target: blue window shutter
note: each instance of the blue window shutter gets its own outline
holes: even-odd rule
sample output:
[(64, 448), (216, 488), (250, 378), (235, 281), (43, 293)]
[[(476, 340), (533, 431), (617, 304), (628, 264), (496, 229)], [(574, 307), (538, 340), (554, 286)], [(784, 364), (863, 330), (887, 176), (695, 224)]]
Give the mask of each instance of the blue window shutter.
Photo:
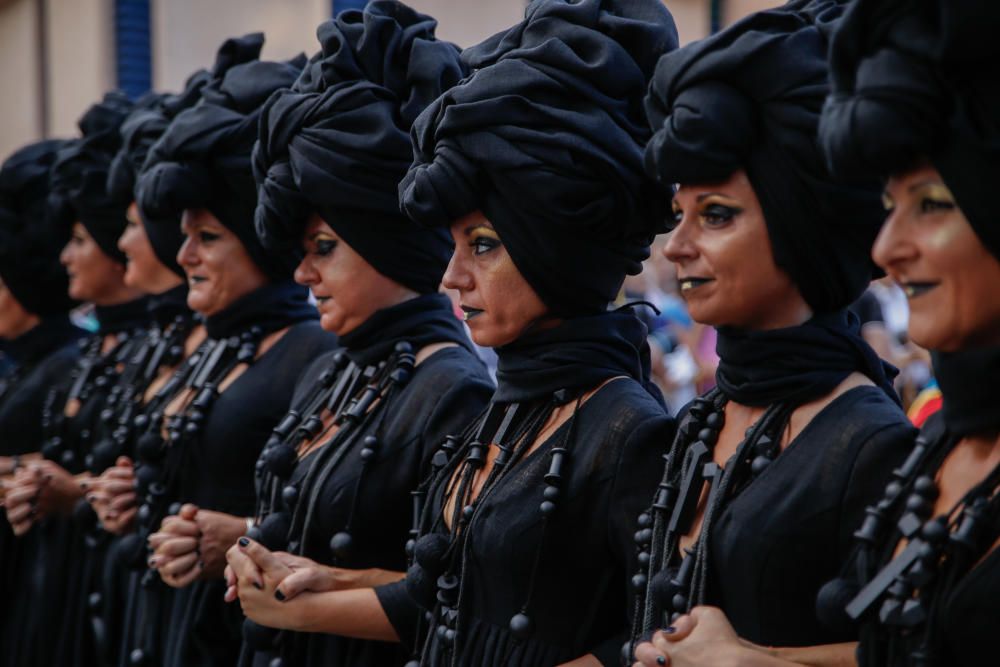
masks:
[(115, 0), (115, 24), (117, 85), (130, 97), (134, 99), (149, 91), (152, 87), (150, 27), (150, 0)]
[(363, 9), (367, 3), (367, 0), (331, 0), (331, 7), (332, 15), (335, 16), (341, 12), (348, 9)]

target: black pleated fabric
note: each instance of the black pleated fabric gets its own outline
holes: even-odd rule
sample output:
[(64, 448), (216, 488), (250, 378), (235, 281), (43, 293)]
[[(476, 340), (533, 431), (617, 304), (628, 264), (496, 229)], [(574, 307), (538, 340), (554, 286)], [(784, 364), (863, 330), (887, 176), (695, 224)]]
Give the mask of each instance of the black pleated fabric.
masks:
[(7, 158), (0, 170), (0, 278), (18, 301), (28, 311), (39, 316), (50, 316), (67, 312), (75, 305), (67, 294), (68, 278), (58, 256), (69, 237), (65, 228), (58, 228), (50, 223), (47, 206), (50, 171), (59, 150), (71, 144), (63, 140), (47, 140), (23, 147)]
[(875, 271), (869, 252), (884, 216), (879, 197), (882, 190), (874, 178), (863, 183), (831, 176), (815, 140), (822, 103), (829, 89), (826, 56), (831, 32), (843, 10), (843, 0), (794, 0), (783, 7), (756, 13), (720, 32), (664, 56), (659, 63), (645, 104), (656, 133), (645, 152), (648, 171), (666, 187), (676, 183), (706, 184), (725, 180), (740, 168), (745, 170), (760, 202), (777, 265), (789, 274), (814, 312), (833, 312), (850, 304), (865, 290)]
[(435, 39), (436, 20), (393, 0), (369, 2), (364, 11), (346, 11), (316, 29), (322, 50), (314, 56), (292, 89), (272, 96), (261, 115), (260, 138), (254, 150), (254, 169), (258, 184), (257, 230), (265, 244), (300, 251), (307, 216), (317, 212), (344, 240), (382, 274), (420, 293), (436, 292), (451, 254), (452, 242), (447, 230), (420, 228), (399, 212), (397, 186), (413, 160), (409, 134), (413, 121), (424, 108), (465, 74), (457, 46)]
[(202, 88), (201, 99), (195, 106), (179, 113), (156, 143), (150, 148), (137, 183), (137, 200), (148, 224), (173, 224), (185, 209), (205, 208), (238, 237), (255, 263), (272, 279), (290, 278), (295, 264), (291, 258), (265, 250), (257, 238), (253, 222), (256, 192), (251, 165), (251, 155), (262, 105), (274, 91), (293, 84), (305, 63), (304, 56), (285, 62), (263, 61), (256, 59), (264, 39), (260, 33), (224, 43), (211, 81)]
[(1000, 434), (1000, 409), (997, 409), (995, 387), (996, 381), (1000, 376), (1000, 346), (990, 346), (950, 352), (932, 352), (934, 374), (942, 393), (942, 411), (948, 432), (955, 436), (964, 437), (976, 434)]
[(997, 86), (997, 61), (1000, 56), (1000, 4), (975, 0), (941, 0), (916, 3), (908, 0), (859, 0), (851, 6), (835, 36), (831, 51), (832, 92), (825, 105), (819, 139), (833, 168), (840, 173), (866, 172), (884, 177), (928, 159), (937, 168), (969, 222), (992, 253), (1000, 258), (1000, 229), (993, 204), (994, 185), (1000, 178), (1000, 90)]
[(106, 93), (102, 101), (90, 107), (78, 122), (83, 138), (67, 145), (60, 150), (51, 171), (50, 180), (49, 207), (54, 222), (64, 228), (69, 228), (75, 222), (81, 223), (106, 255), (121, 263), (125, 263), (125, 255), (117, 248), (117, 242), (126, 225), (125, 213), (131, 200), (112, 197), (107, 190), (107, 176), (114, 156), (121, 144), (120, 126), (132, 108), (132, 104), (122, 92)]
[(517, 268), (554, 313), (563, 317), (600, 313), (616, 295), (626, 274), (638, 273), (652, 237), (664, 227), (665, 195), (642, 171), (642, 149), (651, 133), (640, 101), (657, 58), (678, 45), (673, 19), (662, 3), (645, 0), (537, 0), (528, 5), (525, 21), (463, 52), (463, 59), (474, 71), (473, 75), (444, 94), (415, 121), (413, 133), (415, 160), (399, 188), (401, 208), (413, 219), (428, 226), (445, 226), (478, 209), (493, 223)]

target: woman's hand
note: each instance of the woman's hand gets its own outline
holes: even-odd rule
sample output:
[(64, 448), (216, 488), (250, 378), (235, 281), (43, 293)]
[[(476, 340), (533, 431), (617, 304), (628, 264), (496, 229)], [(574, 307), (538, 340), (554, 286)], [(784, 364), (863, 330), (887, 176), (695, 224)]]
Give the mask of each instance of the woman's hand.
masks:
[(137, 511), (137, 503), (133, 462), (127, 457), (119, 457), (113, 467), (107, 469), (97, 478), (90, 481), (85, 487), (87, 493), (86, 498), (98, 516), (104, 529), (111, 533), (120, 535), (130, 530)]
[(737, 634), (722, 611), (713, 607), (697, 607), (688, 615), (679, 617), (670, 628), (656, 632), (650, 642), (641, 643), (635, 650), (636, 667), (660, 667), (667, 665), (678, 667), (763, 667), (795, 664), (775, 658), (744, 643)]
[(222, 576), (226, 565), (226, 551), (246, 532), (247, 523), (245, 518), (214, 511), (201, 509), (197, 511), (194, 519), (199, 531), (199, 550), (201, 555), (202, 569), (202, 577), (218, 578)]
[(76, 478), (60, 466), (48, 460), (39, 460), (20, 468), (12, 481), (7, 483), (7, 491), (4, 500), (8, 520), (16, 536), (22, 536), (37, 522), (53, 514), (68, 514), (76, 503), (83, 495), (81, 484), (87, 482), (86, 478), (80, 479)]
[(301, 630), (297, 615), (298, 605), (289, 602), (288, 597), (278, 589), (279, 584), (293, 573), (293, 569), (273, 552), (243, 536), (226, 554), (228, 563), (227, 574), (227, 600), (238, 595), (244, 614), (252, 620), (267, 627), (295, 630)]
[(192, 504), (184, 504), (177, 515), (166, 517), (162, 522), (158, 531), (149, 536), (148, 543), (153, 553), (148, 562), (149, 567), (158, 571), (163, 581), (168, 585), (175, 588), (183, 588), (194, 582), (202, 572), (204, 566), (201, 562), (199, 545), (200, 529), (194, 519), (200, 510)]

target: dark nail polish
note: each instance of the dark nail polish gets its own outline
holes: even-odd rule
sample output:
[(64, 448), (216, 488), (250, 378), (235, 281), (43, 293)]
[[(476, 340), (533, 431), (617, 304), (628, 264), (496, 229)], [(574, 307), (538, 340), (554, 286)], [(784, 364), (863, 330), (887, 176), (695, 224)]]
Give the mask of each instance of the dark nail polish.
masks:
[(672, 634), (676, 632), (676, 628), (673, 626), (669, 626), (669, 627), (662, 629), (661, 632), (665, 634)]
[(287, 599), (286, 598), (282, 591), (280, 589), (276, 589), (275, 592), (275, 597), (278, 601), (283, 602)]
[(243, 547), (247, 547), (248, 546), (250, 542), (248, 538), (246, 537), (240, 537), (238, 541), (239, 546)]
[(261, 584), (257, 582), (253, 582), (252, 584), (255, 589), (259, 590), (263, 590), (263, 588)]
[(657, 664), (662, 665), (666, 665), (666, 660), (665, 656), (659, 655), (661, 656), (657, 656), (656, 660)]

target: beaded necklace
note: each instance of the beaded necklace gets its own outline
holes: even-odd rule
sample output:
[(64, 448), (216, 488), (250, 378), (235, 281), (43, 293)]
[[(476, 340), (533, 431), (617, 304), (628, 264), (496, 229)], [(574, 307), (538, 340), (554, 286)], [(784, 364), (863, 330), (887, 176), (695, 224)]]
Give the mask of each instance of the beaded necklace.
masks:
[[(424, 637), (408, 667), (431, 664), (456, 664), (463, 625), (462, 611), (466, 580), (465, 565), (468, 559), (473, 525), (492, 493), (502, 486), (507, 475), (525, 457), (556, 409), (575, 400), (574, 412), (565, 426), (564, 436), (549, 449), (550, 465), (545, 475), (539, 508), (543, 521), (523, 604), (509, 622), (509, 629), (515, 640), (526, 641), (535, 629), (530, 609), (548, 524), (557, 514), (563, 481), (567, 474), (576, 421), (583, 393), (572, 394), (564, 389), (553, 393), (550, 397), (523, 403), (492, 403), (483, 416), (458, 436), (449, 436), (431, 461), (434, 471), (422, 487), (413, 494), (415, 523), (407, 550), (411, 562), (406, 578), (407, 592), (427, 611), (418, 621), (418, 634)], [(475, 481), (486, 462), (488, 448), (493, 443), (499, 450), (492, 467), (475, 498)], [(444, 520), (445, 508), (450, 498), (453, 505), (448, 524)], [(440, 510), (435, 503), (425, 503), (427, 497), (440, 499)]]
[[(634, 537), (640, 570), (631, 578), (635, 596), (632, 639), (622, 650), (629, 660), (636, 644), (658, 627), (669, 625), (676, 617), (705, 602), (709, 570), (710, 545), (712, 529), (725, 505), (742, 492), (780, 454), (780, 441), (793, 409), (783, 402), (770, 405), (758, 420), (748, 428), (734, 455), (721, 467), (713, 461), (712, 453), (725, 422), (725, 406), (729, 401), (718, 387), (694, 400), (678, 429), (670, 451), (664, 455), (666, 463), (651, 506), (638, 517), (638, 529)], [(707, 486), (708, 494), (699, 534), (695, 544), (680, 554), (680, 540), (693, 529), (699, 502)]]

